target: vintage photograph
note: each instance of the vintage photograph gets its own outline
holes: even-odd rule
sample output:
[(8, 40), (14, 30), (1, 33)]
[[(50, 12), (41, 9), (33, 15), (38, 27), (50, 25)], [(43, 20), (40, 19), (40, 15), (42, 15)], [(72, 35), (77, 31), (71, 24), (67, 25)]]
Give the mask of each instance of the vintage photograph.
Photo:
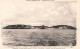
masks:
[(7, 17), (5, 20), (4, 18), (1, 24), (2, 26), (1, 32), (2, 44), (7, 46), (11, 45), (9, 46), (76, 46), (77, 41), (76, 38), (76, 33), (77, 35), (76, 30), (77, 30), (76, 25), (76, 2), (74, 1), (53, 1), (49, 2), (51, 1), (47, 2), (46, 1), (40, 2), (31, 2), (31, 1), (29, 2), (25, 0), (12, 0), (10, 1), (6, 3), (5, 3), (4, 7), (7, 7), (3, 10), (7, 12), (4, 12), (4, 16), (8, 16)]

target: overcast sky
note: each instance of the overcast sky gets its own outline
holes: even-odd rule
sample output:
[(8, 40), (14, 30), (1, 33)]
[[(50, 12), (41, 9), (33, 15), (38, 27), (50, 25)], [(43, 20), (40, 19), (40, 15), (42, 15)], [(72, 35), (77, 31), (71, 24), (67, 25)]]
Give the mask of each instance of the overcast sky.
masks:
[(61, 1), (56, 2), (52, 1), (52, 2), (47, 1), (49, 2), (41, 2), (31, 1), (33, 2), (29, 1), (31, 2), (24, 0), (4, 0), (6, 1), (1, 1), (0, 5), (1, 4), (2, 5), (1, 8), (2, 6), (1, 11), (2, 15), (1, 13), (2, 19), (2, 25), (18, 24), (35, 25), (46, 25), (50, 26), (55, 25), (67, 25), (76, 26), (76, 8), (75, 10), (76, 3), (74, 2), (59, 2)]

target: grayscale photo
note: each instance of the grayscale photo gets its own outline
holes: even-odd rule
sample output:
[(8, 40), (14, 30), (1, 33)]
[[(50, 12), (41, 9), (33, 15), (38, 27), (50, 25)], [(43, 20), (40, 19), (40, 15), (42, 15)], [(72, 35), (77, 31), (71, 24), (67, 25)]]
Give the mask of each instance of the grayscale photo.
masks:
[(40, 2), (41, 1), (35, 2), (37, 1), (32, 2), (34, 1), (30, 2), (32, 1), (29, 2), (25, 0), (12, 0), (5, 2), (5, 5), (2, 5), (7, 8), (4, 8), (4, 16), (7, 17), (3, 19), (1, 25), (1, 29), (2, 27), (1, 32), (2, 44), (6, 46), (76, 46), (77, 42), (76, 37), (77, 32), (76, 34), (77, 27), (76, 29), (76, 2), (74, 1), (50, 1), (52, 2), (48, 1), (44, 1)]

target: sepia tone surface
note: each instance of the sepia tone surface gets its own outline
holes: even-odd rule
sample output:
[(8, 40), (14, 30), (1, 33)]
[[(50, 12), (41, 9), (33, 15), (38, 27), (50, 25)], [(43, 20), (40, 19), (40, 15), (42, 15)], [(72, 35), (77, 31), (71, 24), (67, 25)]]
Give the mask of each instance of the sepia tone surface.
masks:
[(6, 29), (4, 30), (3, 31), (3, 35), (1, 36), (5, 36), (3, 38), (3, 44), (6, 45), (20, 46), (75, 46), (76, 42), (76, 38), (75, 40), (76, 36), (76, 30), (62, 29), (43, 29), (45, 30), (41, 29)]
[[(76, 2), (66, 1), (50, 2), (35, 2), (33, 3), (20, 0), (19, 2), (14, 0), (14, 2), (10, 3), (14, 6), (12, 7), (7, 11), (11, 11), (6, 14), (8, 15), (5, 14), (4, 16), (11, 16), (8, 18), (3, 20), (2, 25), (2, 33), (3, 45), (21, 46), (75, 46), (76, 44), (76, 15), (75, 6), (73, 6), (77, 3)], [(7, 5), (9, 5), (8, 3)], [(11, 15), (10, 13), (11, 12)]]

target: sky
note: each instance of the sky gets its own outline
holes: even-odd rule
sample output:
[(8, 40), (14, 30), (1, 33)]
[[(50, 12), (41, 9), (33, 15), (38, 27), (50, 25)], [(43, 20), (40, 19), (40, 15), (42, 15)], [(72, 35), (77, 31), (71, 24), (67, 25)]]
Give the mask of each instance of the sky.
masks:
[(33, 1), (19, 0), (7, 0), (3, 1), (4, 0), (0, 1), (0, 5), (2, 5), (0, 10), (1, 12), (2, 19), (1, 17), (2, 21), (2, 25), (4, 26), (7, 25), (18, 24), (33, 25), (45, 25), (49, 26), (58, 25), (67, 25), (74, 26), (75, 28), (76, 24), (76, 2), (66, 1), (67, 2), (63, 1), (51, 1), (53, 2), (47, 1), (48, 2), (44, 1), (39, 2), (41, 1), (37, 2), (38, 1)]

